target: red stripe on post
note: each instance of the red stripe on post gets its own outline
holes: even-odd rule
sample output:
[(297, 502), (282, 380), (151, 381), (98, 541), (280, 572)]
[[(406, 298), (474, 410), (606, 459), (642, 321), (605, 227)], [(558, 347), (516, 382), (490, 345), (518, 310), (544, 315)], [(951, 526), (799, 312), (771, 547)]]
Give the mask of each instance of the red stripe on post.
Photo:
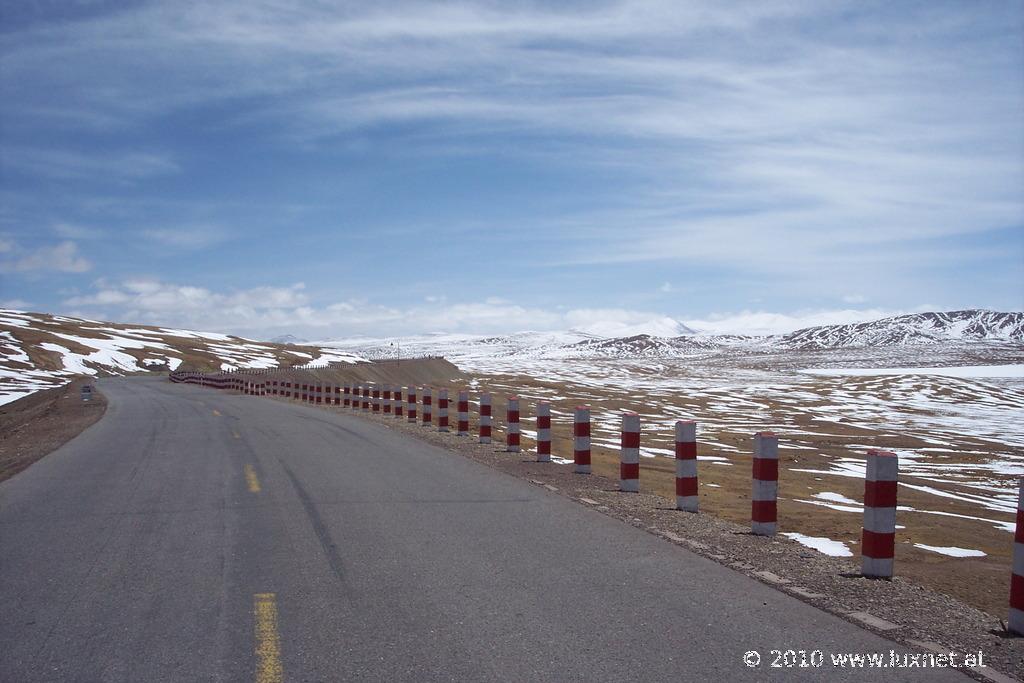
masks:
[(620, 479), (639, 479), (639, 463), (620, 463)]
[(877, 533), (866, 529), (862, 529), (862, 553), (866, 556), (873, 559), (889, 559), (894, 557), (895, 533)]
[(864, 507), (884, 507), (889, 508), (896, 507), (897, 503), (897, 481), (866, 481), (865, 486), (865, 492)]
[(755, 458), (753, 460), (753, 478), (762, 481), (778, 481), (778, 460), (773, 458)]
[(538, 429), (550, 429), (551, 424), (551, 420), (550, 416), (540, 416), (537, 418), (538, 422)]
[(759, 501), (755, 500), (750, 502), (752, 503), (752, 522), (771, 523), (777, 521), (777, 501), (773, 500), (769, 501)]
[(676, 478), (676, 496), (693, 496), (698, 495), (698, 482), (697, 478), (688, 477), (684, 478)]
[(586, 422), (578, 422), (574, 423), (574, 436), (579, 437), (590, 437), (590, 421)]
[(697, 455), (697, 444), (694, 442), (676, 442), (675, 447), (675, 454), (677, 459), (696, 459)]
[(621, 432), (621, 448), (639, 448), (640, 444), (640, 434), (637, 432)]
[(1010, 607), (1019, 610), (1024, 610), (1024, 577), (1012, 573), (1011, 580)]

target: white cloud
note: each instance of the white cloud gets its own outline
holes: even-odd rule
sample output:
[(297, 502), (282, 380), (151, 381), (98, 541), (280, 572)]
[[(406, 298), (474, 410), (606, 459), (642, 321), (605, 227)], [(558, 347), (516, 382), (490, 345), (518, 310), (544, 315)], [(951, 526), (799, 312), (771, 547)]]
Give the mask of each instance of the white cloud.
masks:
[(92, 268), (91, 262), (79, 255), (77, 245), (69, 240), (52, 246), (43, 246), (33, 249), (23, 249), (12, 243), (8, 242), (5, 249), (0, 250), (11, 255), (7, 260), (0, 260), (0, 272), (9, 273), (21, 273), (39, 271), (50, 271), (74, 273), (80, 273), (88, 271)]
[(858, 304), (867, 302), (867, 297), (860, 294), (847, 294), (842, 297), (842, 302), (850, 304)]
[(221, 243), (227, 239), (226, 232), (215, 226), (185, 226), (172, 228), (155, 228), (143, 230), (141, 235), (163, 246), (175, 249), (186, 250), (196, 250), (208, 248)]

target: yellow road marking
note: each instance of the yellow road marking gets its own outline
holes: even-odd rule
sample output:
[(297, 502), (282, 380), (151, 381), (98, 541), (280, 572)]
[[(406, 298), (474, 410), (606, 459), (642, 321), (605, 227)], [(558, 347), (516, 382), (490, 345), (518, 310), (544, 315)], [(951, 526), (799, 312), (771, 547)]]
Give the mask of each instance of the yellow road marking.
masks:
[(253, 493), (259, 493), (261, 489), (260, 483), (254, 470), (250, 464), (244, 464), (244, 471), (249, 491)]
[(212, 411), (215, 416), (220, 416), (221, 414), (217, 409), (213, 409)]
[(283, 669), (280, 656), (280, 640), (277, 623), (276, 595), (272, 593), (256, 593), (254, 599), (255, 653), (257, 657), (257, 663), (255, 679), (256, 683), (281, 683), (283, 679)]

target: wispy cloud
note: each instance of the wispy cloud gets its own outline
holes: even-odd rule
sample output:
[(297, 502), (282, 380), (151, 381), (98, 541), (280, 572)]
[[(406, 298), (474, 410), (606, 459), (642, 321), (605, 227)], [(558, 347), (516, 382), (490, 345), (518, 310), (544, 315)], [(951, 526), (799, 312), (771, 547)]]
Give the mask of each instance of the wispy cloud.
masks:
[(69, 273), (83, 273), (89, 271), (92, 267), (92, 263), (79, 254), (77, 245), (71, 241), (66, 241), (53, 245), (42, 246), (35, 248), (21, 248), (9, 241), (1, 244), (8, 249), (0, 249), (0, 252), (5, 253), (8, 257), (0, 260), (0, 273), (24, 273), (42, 271), (53, 271)]

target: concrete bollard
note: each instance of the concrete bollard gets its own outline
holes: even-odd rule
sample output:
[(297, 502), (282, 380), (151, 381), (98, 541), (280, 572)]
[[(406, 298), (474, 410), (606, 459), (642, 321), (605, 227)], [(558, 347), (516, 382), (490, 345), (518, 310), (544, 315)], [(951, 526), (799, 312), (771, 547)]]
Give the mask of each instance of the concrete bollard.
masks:
[(640, 427), (639, 414), (627, 411), (622, 415), (620, 458), (620, 490), (624, 492), (639, 492)]
[(415, 386), (409, 386), (407, 389), (407, 421), (415, 424), (417, 417), (417, 398)]
[(381, 394), (379, 386), (374, 385), (372, 392), (372, 413), (379, 413), (381, 410)]
[(399, 418), (403, 417), (403, 406), (402, 387), (399, 385), (394, 388), (393, 397), (393, 413), (395, 418)]
[(432, 407), (432, 389), (428, 386), (424, 386), (422, 389), (422, 426), (430, 426), (433, 420)]
[(1008, 618), (1008, 631), (1024, 636), (1024, 522), (1024, 480), (1024, 476), (1019, 481), (1018, 503), (1014, 541), (1010, 597), (1010, 606)]
[(337, 406), (341, 406), (341, 387), (335, 384), (333, 388), (333, 392), (334, 400), (333, 405)]
[(457, 436), (469, 436), (468, 400), (468, 390), (460, 390), (458, 394), (457, 405)]
[(574, 473), (591, 474), (591, 419), (589, 406), (577, 406), (574, 411)]
[(699, 505), (697, 459), (696, 428), (696, 421), (677, 421), (675, 425), (676, 489), (676, 499), (677, 509), (697, 513)]
[(536, 438), (537, 462), (550, 462), (551, 458), (551, 432), (550, 403), (541, 400), (537, 405), (537, 436)]
[(491, 393), (482, 393), (480, 397), (479, 437), (479, 443), (487, 444), (491, 443), (492, 415)]
[(438, 431), (447, 433), (449, 431), (448, 416), (448, 390), (442, 387), (438, 392)]
[(324, 385), (321, 383), (317, 383), (315, 391), (315, 403), (318, 405), (323, 405)]
[(370, 412), (371, 397), (370, 394), (370, 385), (366, 383), (361, 384), (362, 399), (362, 403), (361, 407), (363, 412)]
[(867, 454), (865, 478), (864, 509), (864, 520), (862, 532), (862, 574), (867, 577), (888, 578), (893, 577), (898, 476), (898, 456), (894, 453), (881, 450), (869, 450)]
[(390, 415), (392, 410), (391, 397), (391, 389), (390, 384), (383, 384), (383, 402), (382, 406), (383, 410), (383, 414)]
[(302, 383), (301, 388), (301, 402), (308, 402), (308, 386), (306, 383)]
[(351, 407), (351, 388), (350, 384), (346, 383), (343, 386), (343, 407)]
[(518, 396), (511, 396), (507, 398), (506, 411), (507, 424), (506, 441), (506, 452), (521, 452), (520, 444), (519, 401)]
[(771, 432), (758, 432), (755, 437), (753, 464), (752, 507), (752, 531), (754, 535), (770, 536), (776, 534), (777, 520), (778, 461), (778, 437)]

